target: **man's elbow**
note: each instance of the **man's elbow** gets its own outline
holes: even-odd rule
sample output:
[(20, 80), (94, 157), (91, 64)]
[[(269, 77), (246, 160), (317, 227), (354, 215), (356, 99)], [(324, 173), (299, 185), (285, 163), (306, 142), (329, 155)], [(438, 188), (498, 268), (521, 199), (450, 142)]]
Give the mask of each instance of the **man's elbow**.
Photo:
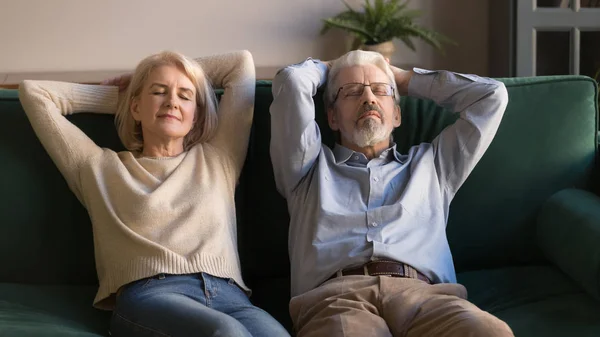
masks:
[(497, 81), (494, 87), (490, 96), (491, 100), (492, 98), (496, 104), (501, 112), (505, 112), (504, 111), (509, 101), (509, 97), (508, 92), (504, 83)]
[(294, 84), (294, 76), (295, 76), (294, 72), (294, 68), (290, 66), (288, 66), (278, 70), (278, 71), (273, 79), (273, 87), (279, 87), (283, 85), (289, 86)]
[(285, 179), (281, 171), (276, 168), (278, 167), (274, 166), (274, 177), (275, 185), (276, 189), (281, 196), (287, 199), (288, 193), (288, 189), (286, 188), (286, 184), (284, 183)]
[(278, 96), (283, 91), (284, 91), (293, 95), (298, 95), (309, 94), (314, 95), (313, 85), (310, 79), (300, 71), (292, 66), (289, 66), (278, 71), (272, 82), (272, 90), (274, 97)]

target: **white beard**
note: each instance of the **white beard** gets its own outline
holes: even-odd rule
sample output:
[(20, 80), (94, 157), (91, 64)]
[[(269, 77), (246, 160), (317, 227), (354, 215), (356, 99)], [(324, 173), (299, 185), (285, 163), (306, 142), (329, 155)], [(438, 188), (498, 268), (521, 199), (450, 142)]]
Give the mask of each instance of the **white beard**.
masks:
[(362, 148), (372, 146), (383, 141), (390, 138), (391, 131), (386, 128), (383, 123), (380, 123), (372, 118), (367, 118), (363, 124), (361, 128), (356, 128), (352, 134), (352, 142), (358, 146)]

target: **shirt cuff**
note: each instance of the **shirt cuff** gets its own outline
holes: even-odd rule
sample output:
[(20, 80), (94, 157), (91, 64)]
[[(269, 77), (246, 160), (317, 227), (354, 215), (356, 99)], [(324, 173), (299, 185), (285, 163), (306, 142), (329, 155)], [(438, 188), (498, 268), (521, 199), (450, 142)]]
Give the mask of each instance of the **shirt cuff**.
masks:
[[(287, 67), (299, 69), (305, 68), (316, 68), (319, 75), (319, 82), (318, 87), (325, 85), (327, 81), (328, 69), (327, 65), (321, 61), (317, 59), (313, 59), (309, 57), (305, 60), (301, 62), (293, 64)], [(284, 68), (278, 70), (277, 74), (283, 70)]]
[(317, 59), (313, 59), (309, 58), (307, 60), (312, 60), (319, 70), (321, 76), (320, 77), (319, 87), (323, 86), (325, 85), (327, 81), (328, 69), (327, 65), (323, 62)]

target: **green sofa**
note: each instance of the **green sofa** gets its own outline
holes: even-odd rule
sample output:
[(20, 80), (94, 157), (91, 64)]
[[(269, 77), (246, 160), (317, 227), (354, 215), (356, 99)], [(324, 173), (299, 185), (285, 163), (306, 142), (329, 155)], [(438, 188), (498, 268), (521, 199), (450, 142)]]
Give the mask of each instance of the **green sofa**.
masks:
[[(598, 108), (597, 85), (586, 76), (547, 77), (503, 79), (508, 89), (510, 101), (496, 138), (452, 203), (447, 232), (460, 282), (467, 287), (471, 301), (506, 321), (518, 336), (600, 336), (600, 198), (596, 196)], [(110, 314), (91, 307), (97, 283), (94, 263), (91, 226), (86, 212), (72, 193), (35, 136), (21, 107), (16, 90), (0, 90), (0, 188), (0, 336), (106, 336)], [(255, 115), (246, 164), (237, 190), (238, 234), (244, 277), (253, 290), (252, 299), (291, 329), (287, 306), (289, 298), (289, 265), (287, 251), (288, 215), (285, 200), (276, 192), (269, 155), (271, 86), (269, 82), (257, 82)], [(403, 123), (394, 133), (400, 152), (406, 152), (411, 145), (431, 140), (457, 117), (425, 100), (407, 98), (402, 101)], [(110, 115), (77, 114), (70, 118), (101, 146), (122, 150)], [(324, 142), (331, 144), (334, 138), (327, 128), (320, 97), (315, 97)]]

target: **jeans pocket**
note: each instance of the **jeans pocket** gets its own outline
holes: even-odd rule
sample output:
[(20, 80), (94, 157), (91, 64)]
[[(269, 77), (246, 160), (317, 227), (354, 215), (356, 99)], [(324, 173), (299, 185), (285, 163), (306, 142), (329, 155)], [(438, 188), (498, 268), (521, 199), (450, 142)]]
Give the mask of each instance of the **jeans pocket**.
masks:
[(229, 278), (228, 280), (228, 284), (232, 287), (235, 288), (236, 291), (244, 295), (245, 298), (249, 298), (250, 296), (250, 294), (237, 283), (233, 278)]
[(245, 290), (238, 285), (232, 278), (226, 278), (227, 282), (226, 289), (221, 289), (225, 291), (221, 294), (226, 297), (229, 302), (236, 305), (245, 306), (251, 304), (249, 297)]
[(123, 288), (118, 293), (117, 300), (124, 296), (137, 294), (139, 292), (148, 288), (157, 280), (165, 278), (164, 274), (160, 274), (151, 277), (145, 278), (131, 282), (121, 287)]
[(154, 277), (150, 277), (145, 279), (144, 278), (145, 282), (139, 282), (143, 284), (141, 284), (140, 288), (143, 289), (147, 288), (152, 285), (157, 278), (159, 276), (152, 276)]

